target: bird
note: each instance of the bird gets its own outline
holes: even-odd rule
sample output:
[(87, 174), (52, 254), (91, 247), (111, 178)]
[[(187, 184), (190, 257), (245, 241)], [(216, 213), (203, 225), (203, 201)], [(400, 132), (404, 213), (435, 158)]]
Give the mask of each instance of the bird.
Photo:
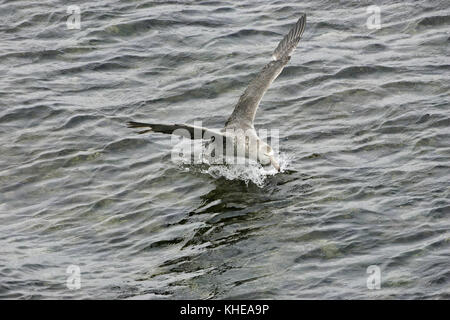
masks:
[(272, 165), (279, 173), (281, 169), (275, 157), (272, 147), (259, 138), (254, 127), (254, 120), (257, 109), (266, 91), (288, 63), (304, 32), (306, 24), (306, 14), (303, 13), (295, 24), (279, 43), (272, 54), (272, 58), (250, 82), (236, 104), (232, 113), (222, 129), (218, 130), (186, 124), (171, 124), (149, 123), (130, 121), (126, 123), (129, 128), (146, 128), (138, 133), (142, 134), (152, 132), (156, 133), (171, 134), (186, 137), (190, 139), (199, 139), (206, 140), (206, 153), (217, 158), (225, 153), (227, 157), (231, 149), (232, 156), (254, 160), (264, 166)]

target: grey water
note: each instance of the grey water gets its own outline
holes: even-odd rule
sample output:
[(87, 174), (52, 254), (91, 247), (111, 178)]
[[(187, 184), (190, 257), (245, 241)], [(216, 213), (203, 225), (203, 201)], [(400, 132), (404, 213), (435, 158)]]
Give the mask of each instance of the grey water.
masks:
[[(98, 1), (0, 1), (0, 299), (438, 299), (450, 299), (450, 4), (449, 0), (355, 1), (346, 0), (196, 1), (102, 0)], [(159, 134), (138, 135), (124, 125), (128, 120), (169, 123), (193, 123), (198, 120), (211, 127), (222, 127), (249, 80), (267, 63), (274, 48), (303, 12), (308, 16), (305, 34), (286, 68), (264, 96), (256, 116), (255, 127), (280, 130), (280, 155), (286, 159), (282, 173), (247, 178), (171, 161), (172, 138)], [(73, 4), (80, 9), (80, 29), (69, 28), (74, 12), (67, 9)], [(379, 10), (379, 28), (374, 27), (376, 10), (367, 9), (374, 4)]]

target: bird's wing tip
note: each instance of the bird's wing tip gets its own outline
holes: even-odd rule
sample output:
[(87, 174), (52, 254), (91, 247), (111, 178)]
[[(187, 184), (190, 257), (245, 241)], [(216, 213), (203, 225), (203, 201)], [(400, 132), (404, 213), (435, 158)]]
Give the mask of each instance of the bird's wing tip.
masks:
[[(143, 123), (132, 121), (128, 121), (126, 124), (128, 128), (132, 128), (136, 129), (137, 128), (141, 128), (146, 127), (147, 129), (145, 131), (146, 132), (152, 131), (153, 130), (151, 126), (149, 124)], [(137, 133), (144, 133), (144, 131), (142, 131), (140, 132)]]
[(132, 121), (128, 121), (127, 123), (126, 121), (126, 126), (130, 128), (134, 128), (136, 124), (136, 122)]
[(306, 23), (306, 13), (302, 13), (300, 17), (296, 23), (285, 37), (283, 38), (274, 51), (272, 55), (272, 59), (276, 61), (288, 56), (290, 56), (295, 49), (302, 36), (305, 29)]

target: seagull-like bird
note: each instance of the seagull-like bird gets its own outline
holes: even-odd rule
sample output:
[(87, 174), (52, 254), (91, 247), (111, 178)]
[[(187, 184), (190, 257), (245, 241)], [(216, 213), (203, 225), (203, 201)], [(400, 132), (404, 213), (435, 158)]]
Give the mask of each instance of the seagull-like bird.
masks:
[(217, 147), (217, 143), (221, 141), (221, 146), (229, 148), (232, 143), (234, 152), (241, 147), (245, 152), (245, 157), (255, 160), (264, 165), (272, 164), (274, 168), (280, 172), (280, 167), (274, 156), (274, 152), (272, 148), (258, 137), (254, 127), (254, 120), (256, 111), (263, 96), (271, 84), (278, 76), (290, 60), (291, 55), (297, 46), (304, 32), (306, 23), (306, 15), (302, 14), (295, 25), (282, 40), (272, 54), (272, 59), (249, 84), (245, 91), (240, 97), (238, 102), (229, 118), (226, 122), (224, 128), (219, 131), (202, 127), (185, 124), (160, 124), (136, 122), (132, 121), (127, 123), (129, 128), (147, 128), (137, 133), (157, 132), (159, 133), (180, 135), (192, 139), (204, 139), (214, 143), (216, 151), (222, 148)]

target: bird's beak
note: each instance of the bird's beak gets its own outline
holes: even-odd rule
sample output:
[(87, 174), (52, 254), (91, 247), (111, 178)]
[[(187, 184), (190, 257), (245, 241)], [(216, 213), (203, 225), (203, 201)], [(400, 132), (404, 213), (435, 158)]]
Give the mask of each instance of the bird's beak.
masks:
[(271, 164), (272, 164), (277, 171), (280, 172), (280, 166), (273, 156), (271, 156), (270, 159)]

